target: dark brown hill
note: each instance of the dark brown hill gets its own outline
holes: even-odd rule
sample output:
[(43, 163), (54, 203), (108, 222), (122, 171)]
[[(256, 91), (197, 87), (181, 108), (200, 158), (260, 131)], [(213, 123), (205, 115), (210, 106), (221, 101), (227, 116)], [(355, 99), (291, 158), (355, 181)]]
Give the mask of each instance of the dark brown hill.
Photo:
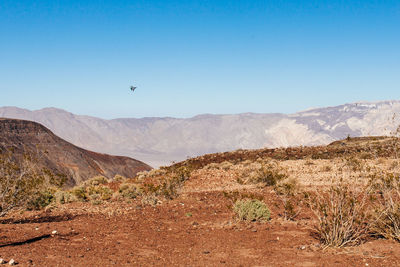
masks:
[(78, 147), (62, 139), (55, 135), (48, 129), (40, 124), (31, 121), (11, 119), (0, 119), (0, 149), (3, 154), (6, 151), (11, 151), (15, 159), (21, 158), (22, 155), (28, 153), (34, 157), (40, 167), (45, 167), (55, 172), (67, 175), (67, 186), (72, 186), (88, 179), (94, 176), (101, 175), (111, 178), (118, 174), (128, 177), (133, 177), (138, 172), (151, 169), (151, 167), (140, 161), (127, 157), (102, 154), (86, 150)]
[(369, 137), (354, 137), (332, 142), (331, 144), (324, 146), (303, 146), (282, 148), (269, 148), (250, 150), (241, 150), (219, 153), (207, 154), (197, 157), (188, 159), (170, 166), (169, 168), (175, 168), (183, 166), (188, 166), (192, 169), (199, 169), (211, 163), (219, 163), (228, 161), (236, 164), (247, 160), (254, 161), (260, 158), (269, 158), (277, 160), (285, 160), (314, 159), (332, 159), (342, 157), (348, 157), (353, 156), (362, 159), (371, 159), (379, 157), (392, 158), (399, 156), (400, 144), (400, 138), (396, 137), (380, 136), (371, 136)]

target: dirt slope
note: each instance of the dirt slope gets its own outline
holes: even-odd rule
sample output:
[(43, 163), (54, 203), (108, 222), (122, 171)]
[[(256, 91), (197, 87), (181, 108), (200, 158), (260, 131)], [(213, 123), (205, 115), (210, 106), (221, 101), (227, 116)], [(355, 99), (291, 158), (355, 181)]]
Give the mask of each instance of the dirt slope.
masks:
[(111, 178), (117, 174), (132, 178), (138, 172), (152, 169), (147, 164), (131, 158), (119, 156), (114, 156), (92, 152), (73, 145), (58, 137), (45, 127), (35, 122), (22, 120), (8, 119), (0, 119), (0, 150), (3, 154), (6, 150), (11, 151), (16, 160), (20, 159), (24, 153), (28, 153), (36, 160), (39, 165), (68, 176), (67, 185), (72, 186), (97, 175), (102, 175)]
[[(302, 212), (293, 221), (285, 220), (282, 215), (282, 200), (272, 187), (239, 182), (238, 178), (244, 179), (243, 174), (250, 176), (253, 169), (261, 162), (274, 162), (288, 173), (289, 177), (299, 179), (299, 184), (305, 186), (309, 183), (321, 190), (321, 184), (330, 183), (330, 179), (347, 172), (345, 166), (351, 167), (353, 176), (359, 176), (362, 168), (372, 171), (390, 170), (400, 172), (400, 161), (391, 145), (394, 139), (388, 138), (370, 138), (345, 140), (323, 147), (301, 147), (285, 149), (249, 151), (240, 151), (208, 155), (183, 162), (171, 167), (192, 165), (193, 171), (180, 189), (178, 197), (172, 200), (161, 199), (158, 205), (152, 206), (147, 203), (144, 195), (125, 201), (118, 199), (97, 204), (78, 202), (61, 205), (42, 211), (18, 211), (1, 221), (0, 256), (6, 260), (15, 259), (23, 266), (300, 266), (327, 266), (400, 266), (400, 242), (378, 238), (368, 239), (360, 245), (352, 247), (323, 249), (313, 227), (317, 220), (304, 202), (296, 203)], [(234, 200), (231, 196), (237, 193), (261, 198), (271, 210), (271, 220), (267, 222), (239, 222), (232, 210)], [(118, 191), (118, 187), (113, 181), (111, 187)], [(57, 234), (51, 234), (55, 229)]]

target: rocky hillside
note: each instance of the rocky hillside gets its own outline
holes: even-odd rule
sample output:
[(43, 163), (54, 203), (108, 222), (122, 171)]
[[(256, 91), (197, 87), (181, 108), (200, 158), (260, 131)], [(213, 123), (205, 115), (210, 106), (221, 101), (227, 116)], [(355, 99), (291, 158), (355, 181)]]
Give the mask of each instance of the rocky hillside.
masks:
[(324, 145), (337, 140), (345, 138), (349, 135), (353, 137), (379, 135), (387, 135), (400, 123), (399, 118), (392, 115), (400, 113), (400, 101), (384, 101), (373, 103), (356, 103), (324, 108), (311, 109), (293, 114), (258, 114), (250, 113), (231, 115), (215, 115), (207, 114), (185, 119), (173, 118), (162, 118), (122, 119), (106, 120), (93, 117), (76, 115), (60, 109), (49, 108), (33, 111), (11, 107), (0, 108), (0, 116), (21, 119), (28, 119), (41, 123), (69, 142), (84, 148), (99, 152), (115, 154), (128, 156), (142, 160), (154, 166), (162, 165), (207, 153), (229, 151), (237, 149), (255, 149), (267, 147), (283, 147), (303, 145)]
[(3, 154), (7, 151), (11, 151), (15, 159), (19, 159), (24, 154), (28, 154), (34, 158), (37, 165), (50, 169), (54, 172), (67, 175), (67, 185), (72, 186), (88, 179), (94, 176), (101, 175), (111, 178), (118, 174), (129, 177), (134, 176), (137, 172), (152, 169), (147, 164), (131, 158), (97, 153), (80, 148), (62, 139), (55, 135), (48, 129), (40, 124), (31, 121), (11, 119), (0, 119), (0, 150)]

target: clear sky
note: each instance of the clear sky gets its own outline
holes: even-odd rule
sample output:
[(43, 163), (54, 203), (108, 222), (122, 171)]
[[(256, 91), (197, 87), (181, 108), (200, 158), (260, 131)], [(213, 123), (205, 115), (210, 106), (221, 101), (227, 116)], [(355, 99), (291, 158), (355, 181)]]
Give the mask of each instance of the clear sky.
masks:
[[(158, 116), (188, 117), (203, 113), (237, 113), (248, 112), (267, 113), (274, 112), (291, 113), (311, 107), (331, 106), (352, 102), (400, 99), (400, 0), (329, 0), (279, 0), (230, 0), (142, 1), (102, 0), (85, 1), (63, 0), (0, 0), (0, 106), (15, 106), (31, 109), (50, 107), (62, 108), (74, 113), (108, 118)], [(131, 84), (139, 86), (134, 94), (128, 89)]]

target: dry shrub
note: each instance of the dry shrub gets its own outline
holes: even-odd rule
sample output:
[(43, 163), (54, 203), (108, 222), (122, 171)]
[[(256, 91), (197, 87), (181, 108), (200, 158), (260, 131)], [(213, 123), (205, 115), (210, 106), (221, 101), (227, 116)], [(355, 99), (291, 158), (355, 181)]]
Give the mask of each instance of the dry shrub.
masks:
[(161, 203), (159, 199), (154, 195), (144, 195), (141, 200), (141, 202), (144, 206), (148, 205), (149, 206), (153, 206), (153, 207), (160, 203)]
[(127, 178), (121, 175), (117, 174), (112, 178), (112, 181), (118, 182), (122, 182), (127, 180)]
[(102, 176), (96, 176), (92, 178), (79, 185), (73, 188), (65, 193), (68, 199), (64, 199), (68, 202), (77, 201), (91, 201), (96, 204), (97, 202), (98, 204), (102, 201), (111, 199), (113, 195), (113, 191), (108, 185), (109, 181), (106, 177)]
[(328, 192), (320, 194), (317, 193), (311, 198), (310, 205), (318, 221), (314, 228), (322, 244), (326, 247), (340, 247), (360, 244), (368, 235), (370, 229), (368, 225), (371, 215), (371, 210), (367, 200), (368, 196), (366, 188), (358, 191), (351, 189), (352, 185), (342, 182), (337, 185), (331, 186)]
[(54, 193), (55, 201), (56, 203), (61, 204), (69, 203), (73, 202), (77, 200), (71, 192), (67, 191), (59, 190)]
[(266, 185), (267, 186), (274, 186), (279, 182), (287, 178), (288, 177), (284, 170), (277, 165), (269, 164), (261, 164), (261, 166), (252, 173), (248, 179), (246, 179), (246, 182), (255, 183), (262, 183)]
[(203, 167), (203, 169), (208, 170), (219, 169), (219, 164), (215, 163), (209, 163), (209, 164)]
[(389, 173), (384, 173), (379, 175), (371, 175), (370, 185), (377, 196), (375, 199), (375, 223), (373, 226), (374, 233), (385, 238), (400, 241), (400, 178), (399, 174)]
[(262, 201), (255, 199), (245, 199), (241, 200), (237, 200), (234, 205), (233, 208), (234, 212), (235, 212), (238, 219), (244, 221), (266, 221), (270, 219), (270, 211), (266, 205)]
[(174, 199), (179, 195), (179, 191), (185, 181), (190, 178), (192, 170), (191, 166), (184, 165), (179, 167), (173, 166), (170, 167), (166, 170), (161, 170), (164, 175), (157, 177), (151, 177), (151, 176), (143, 178), (142, 182), (142, 186), (143, 194), (148, 195), (161, 196), (167, 199)]
[(400, 242), (400, 207), (399, 203), (394, 201), (392, 196), (385, 196), (383, 206), (377, 210), (377, 219), (373, 229), (377, 234), (384, 237), (384, 238), (396, 240)]
[(104, 185), (109, 183), (109, 181), (106, 177), (102, 176), (96, 176), (86, 181), (81, 185), (85, 187), (93, 186)]
[(390, 170), (394, 170), (395, 169), (399, 166), (399, 163), (396, 159), (394, 162), (393, 160), (389, 167)]
[(283, 212), (282, 216), (284, 220), (294, 220), (299, 214), (301, 210), (301, 205), (300, 207), (301, 202), (297, 196), (301, 193), (299, 184), (296, 179), (292, 178), (293, 179), (287, 179), (277, 184), (274, 188), (277, 194), (283, 205)]
[(45, 206), (52, 202), (54, 198), (53, 193), (49, 188), (54, 186), (61, 187), (64, 183), (66, 179), (65, 175), (59, 174), (54, 174), (48, 169), (38, 167), (36, 154), (30, 153), (26, 153), (20, 158), (15, 158), (11, 151), (3, 151), (0, 155), (0, 217), (5, 216), (12, 208), (40, 208)]
[(320, 171), (323, 172), (328, 172), (332, 171), (332, 167), (328, 165), (326, 165), (322, 167)]
[(87, 201), (88, 199), (88, 197), (86, 193), (86, 188), (82, 186), (77, 186), (70, 190), (70, 191), (74, 198), (75, 199), (78, 201)]
[(129, 199), (134, 199), (138, 196), (142, 194), (142, 190), (139, 185), (132, 183), (124, 183), (119, 186), (119, 188), (118, 193), (121, 197)]
[(143, 180), (147, 178), (157, 177), (159, 176), (163, 176), (167, 174), (168, 172), (168, 170), (164, 167), (159, 168), (161, 169), (153, 169), (149, 171), (146, 171), (138, 172), (136, 176), (137, 180)]
[(232, 204), (231, 208), (238, 200), (251, 199), (255, 199), (261, 201), (263, 201), (263, 195), (250, 192), (241, 192), (236, 190), (234, 191), (223, 191), (223, 196), (228, 199), (229, 199)]
[(231, 169), (234, 165), (234, 164), (228, 161), (225, 161), (219, 164), (219, 169), (226, 170), (226, 171)]
[(354, 157), (355, 156), (351, 156), (345, 159), (345, 166), (350, 169), (349, 170), (354, 172), (361, 171), (363, 170), (365, 166), (365, 162), (359, 159)]
[(96, 201), (105, 200), (109, 200), (111, 199), (113, 195), (113, 191), (108, 187), (103, 185), (98, 185), (94, 186), (91, 186), (86, 189), (86, 191), (90, 200), (98, 200)]
[(316, 165), (315, 164), (311, 159), (307, 159), (304, 164), (308, 166), (312, 165)]

